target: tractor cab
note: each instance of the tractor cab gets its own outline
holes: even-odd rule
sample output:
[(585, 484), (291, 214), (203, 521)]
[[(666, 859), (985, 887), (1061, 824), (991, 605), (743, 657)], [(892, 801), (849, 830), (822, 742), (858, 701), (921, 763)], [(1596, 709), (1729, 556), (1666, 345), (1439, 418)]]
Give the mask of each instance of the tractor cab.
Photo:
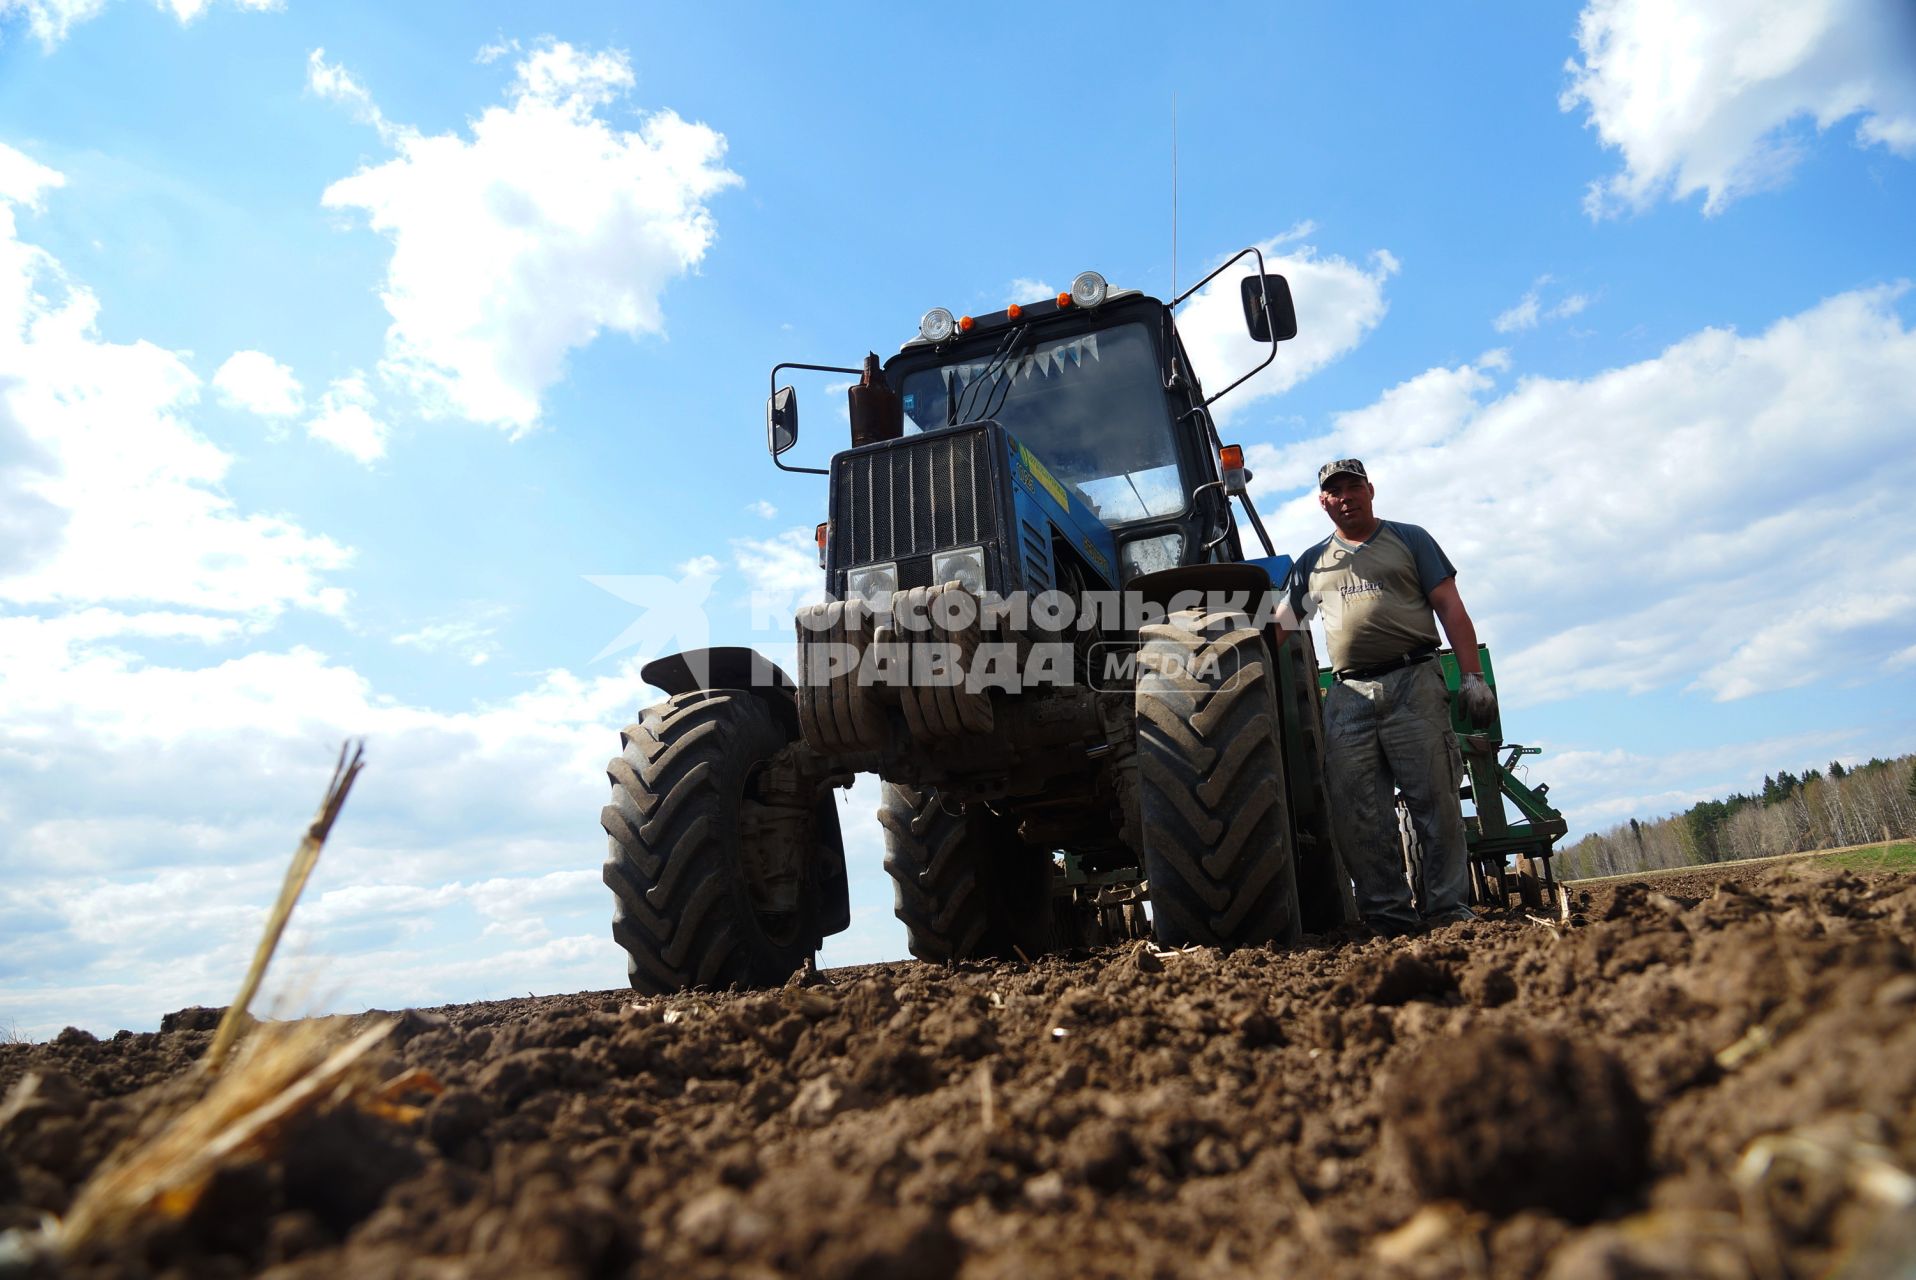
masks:
[[(1111, 532), (1118, 554), (1118, 579), (1185, 563), (1187, 550), (1200, 555), (1201, 530), (1225, 524), (1222, 494), (1193, 505), (1192, 494), (1217, 476), (1189, 379), (1175, 376), (1183, 362), (1164, 304), (1132, 291), (1117, 295), (1098, 288), (1094, 305), (1075, 305), (1071, 293), (974, 319), (964, 338), (937, 343), (921, 335), (888, 362), (884, 373), (900, 399), (905, 433), (934, 432), (986, 420), (995, 421), (1038, 460), (1090, 518)], [(926, 324), (935, 333), (944, 322), (933, 311)]]
[[(1244, 558), (1228, 498), (1240, 497), (1253, 521), (1240, 460), (1222, 451), (1200, 387), (1179, 338), (1172, 312), (1218, 272), (1168, 304), (1133, 290), (1112, 290), (1097, 272), (1084, 272), (1067, 292), (975, 317), (933, 307), (921, 320), (919, 333), (883, 365), (881, 395), (872, 395), (870, 370), (852, 391), (852, 447), (832, 459), (831, 518), (820, 532), (829, 599), (886, 592), (949, 578), (952, 570), (975, 562), (978, 572), (957, 579), (998, 592), (1118, 588), (1143, 574)], [(1294, 310), (1284, 277), (1264, 274), (1261, 270), (1243, 281), (1242, 298), (1249, 332), (1272, 347), (1297, 331)], [(780, 369), (828, 367), (782, 364), (774, 370), (767, 434), (775, 462), (787, 450), (797, 439), (796, 397), (776, 384)], [(960, 549), (975, 553), (940, 566), (934, 558)]]

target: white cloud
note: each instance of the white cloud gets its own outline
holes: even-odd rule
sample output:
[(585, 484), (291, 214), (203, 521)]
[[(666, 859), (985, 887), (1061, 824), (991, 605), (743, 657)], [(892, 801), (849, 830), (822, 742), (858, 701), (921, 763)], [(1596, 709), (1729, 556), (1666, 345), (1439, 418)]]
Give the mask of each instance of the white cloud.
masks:
[(538, 425), (542, 392), (562, 377), (567, 353), (609, 329), (632, 336), (663, 333), (662, 292), (702, 260), (717, 230), (706, 201), (740, 180), (722, 165), (725, 138), (666, 109), (640, 117), (636, 131), (619, 130), (600, 115), (630, 89), (635, 78), (623, 52), (590, 53), (549, 41), (519, 60), (506, 105), (490, 107), (471, 123), (469, 136), (424, 134), (386, 122), (362, 86), (314, 51), (310, 77), (315, 90), (349, 103), (359, 115), (377, 125), (396, 157), (333, 183), (322, 196), (327, 208), (360, 210), (393, 247), (382, 298), (391, 318), (382, 373), (419, 396), (428, 413), (450, 413), (520, 433)]
[[(143, 341), (118, 343), (102, 340), (97, 330), (98, 301), (46, 252), (20, 239), (11, 203), (0, 198), (0, 600), (14, 605), (132, 603), (245, 615), (270, 614), (291, 606), (337, 613), (345, 596), (325, 578), (348, 563), (348, 550), (280, 515), (241, 511), (221, 486), (234, 459), (193, 428), (189, 415), (200, 394), (200, 382), (180, 356)], [(0, 175), (11, 201), (37, 197), (59, 186), (58, 176), (0, 147)]]
[(1581, 313), (1590, 305), (1590, 298), (1583, 294), (1570, 294), (1547, 306), (1544, 305), (1544, 294), (1554, 279), (1547, 274), (1539, 277), (1518, 302), (1498, 315), (1493, 322), (1493, 327), (1497, 333), (1507, 333), (1535, 328), (1542, 319), (1565, 319)]
[(731, 541), (735, 566), (745, 577), (753, 592), (781, 599), (796, 599), (802, 603), (822, 598), (823, 571), (819, 567), (814, 528), (794, 526), (770, 538), (736, 538)]
[[(155, 0), (157, 6), (169, 11), (183, 24), (190, 23), (204, 14), (211, 6), (212, 0)], [(284, 7), (283, 0), (231, 0), (241, 9), (256, 12), (278, 11)]]
[[(65, 40), (73, 27), (96, 17), (104, 10), (106, 0), (0, 0), (0, 21), (15, 17), (23, 17), (29, 30), (49, 52)], [(211, 7), (212, 0), (154, 0), (155, 7), (170, 13), (183, 24), (191, 23)], [(282, 0), (230, 0), (240, 8), (252, 11), (268, 11), (283, 8)]]
[(65, 39), (72, 27), (95, 17), (104, 9), (105, 0), (0, 0), (0, 20), (23, 17), (29, 30), (39, 39), (46, 50), (50, 51)]
[(292, 370), (263, 352), (248, 350), (237, 352), (228, 358), (214, 374), (212, 385), (226, 404), (269, 418), (294, 417), (304, 410), (303, 389)]
[(392, 125), (384, 116), (363, 84), (343, 67), (325, 62), (324, 48), (315, 48), (308, 57), (308, 88), (319, 96), (346, 106), (356, 121), (374, 128), (385, 142), (394, 146), (417, 136), (412, 131)]
[(522, 44), (516, 39), (500, 39), (483, 45), (475, 55), (474, 62), (480, 65), (489, 65), (502, 57), (520, 52)]
[[(1378, 487), (1379, 513), (1429, 527), (1461, 569), (1460, 586), (1518, 704), (1593, 692), (1692, 689), (1721, 701), (1805, 683), (1828, 671), (1863, 679), (1880, 672), (1916, 630), (1916, 513), (1904, 497), (1916, 484), (1916, 458), (1906, 443), (1916, 431), (1916, 335), (1899, 318), (1900, 285), (1841, 294), (1750, 337), (1717, 328), (1696, 333), (1648, 360), (1581, 380), (1528, 378), (1503, 391), (1491, 363), (1430, 370), (1390, 390), (1372, 406), (1339, 417), (1328, 436), (1279, 449), (1264, 445), (1249, 451), (1269, 524), (1282, 545), (1298, 551), (1321, 537), (1327, 525), (1307, 487), (1318, 463), (1334, 456), (1363, 456)], [(1806, 579), (1784, 574), (1783, 565), (1817, 566)]]
[[(1376, 251), (1367, 269), (1336, 255), (1322, 256), (1311, 246), (1303, 244), (1278, 252), (1285, 239), (1295, 240), (1300, 228), (1260, 244), (1267, 271), (1285, 276), (1290, 284), (1298, 319), (1298, 337), (1279, 344), (1276, 361), (1219, 401), (1212, 410), (1220, 423), (1237, 415), (1255, 401), (1287, 390), (1356, 347), (1380, 323), (1387, 309), (1383, 285), (1400, 267), (1389, 251)], [(1178, 330), (1207, 394), (1215, 395), (1265, 360), (1270, 347), (1252, 342), (1245, 329), (1239, 281), (1255, 271), (1255, 260), (1247, 258), (1195, 296), (1179, 311)]]
[(497, 631), (496, 623), (505, 617), (507, 610), (501, 606), (484, 606), (471, 610), (467, 616), (427, 624), (393, 636), (393, 643), (429, 654), (446, 654), (473, 666), (483, 665), (498, 653), (498, 646), (494, 639)]
[(49, 617), (0, 616), (0, 653), (23, 665), (64, 660), (76, 645), (99, 645), (101, 641), (133, 639), (186, 639), (211, 644), (232, 640), (250, 630), (247, 620), (199, 613), (159, 610), (131, 614), (96, 606)]
[(30, 208), (38, 208), (44, 192), (64, 185), (65, 179), (63, 175), (43, 165), (4, 143), (0, 143), (0, 201), (22, 204)]
[(333, 381), (321, 398), (317, 412), (305, 425), (309, 436), (327, 443), (363, 463), (369, 464), (384, 456), (390, 428), (372, 414), (376, 402), (362, 373), (355, 373)]
[(1881, 145), (1902, 156), (1916, 155), (1916, 13), (1906, 0), (1694, 0), (1678, 5), (1659, 0), (1590, 0), (1580, 15), (1577, 35), (1583, 60), (1566, 64), (1572, 80), (1560, 99), (1564, 111), (1584, 110), (1586, 124), (1623, 157), (1623, 171), (1590, 187), (1584, 206), (1593, 217), (1644, 207), (1666, 195), (1680, 200), (1702, 191), (1705, 212), (1713, 215), (1741, 196), (1785, 182), (1805, 147), (1796, 124), (1810, 122), (1820, 133), (1854, 117), (1859, 145)]
[(1534, 328), (1538, 321), (1540, 306), (1538, 292), (1534, 287), (1516, 304), (1498, 315), (1493, 322), (1493, 327), (1499, 334)]
[(1570, 294), (1548, 310), (1548, 316), (1553, 319), (1569, 318), (1579, 314), (1586, 310), (1590, 303), (1588, 296), (1583, 294)]
[(1007, 306), (1013, 303), (1026, 304), (1047, 299), (1055, 298), (1060, 291), (1045, 280), (1020, 277), (1011, 281), (1005, 288), (1003, 301)]
[(776, 507), (768, 501), (761, 499), (748, 504), (745, 509), (749, 512), (763, 519), (771, 519), (776, 518), (778, 511)]

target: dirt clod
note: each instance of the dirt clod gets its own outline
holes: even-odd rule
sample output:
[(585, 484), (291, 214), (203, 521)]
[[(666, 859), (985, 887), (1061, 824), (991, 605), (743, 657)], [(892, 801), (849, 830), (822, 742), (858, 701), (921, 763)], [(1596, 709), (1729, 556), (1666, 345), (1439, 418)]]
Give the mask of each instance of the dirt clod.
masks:
[(1609, 1051), (1555, 1034), (1499, 1031), (1474, 1033), (1405, 1055), (1386, 1083), (1384, 1140), (1395, 1148), (1412, 1185), (1427, 1199), (1454, 1198), (1496, 1214), (1544, 1207), (1576, 1222), (1595, 1219), (1608, 1201), (1635, 1190), (1646, 1167), (1647, 1115), (1621, 1062)]
[(213, 1008), (201, 1006), (190, 1006), (163, 1015), (160, 1022), (160, 1029), (163, 1033), (178, 1031), (215, 1031), (226, 1011), (225, 1007)]
[(1462, 986), (1462, 994), (1470, 1003), (1485, 1008), (1496, 1008), (1508, 1003), (1517, 997), (1518, 989), (1515, 979), (1501, 968), (1475, 968), (1468, 974)]
[(1369, 1003), (1381, 1006), (1402, 1005), (1414, 1000), (1439, 999), (1457, 989), (1455, 981), (1447, 970), (1427, 959), (1412, 953), (1399, 953), (1390, 957), (1372, 983), (1368, 995)]

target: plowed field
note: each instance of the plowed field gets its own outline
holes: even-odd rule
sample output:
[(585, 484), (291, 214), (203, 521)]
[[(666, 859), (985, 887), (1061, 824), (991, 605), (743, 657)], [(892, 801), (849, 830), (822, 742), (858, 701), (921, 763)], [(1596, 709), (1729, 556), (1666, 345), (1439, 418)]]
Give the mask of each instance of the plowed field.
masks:
[(128, 1228), (50, 1252), (33, 1236), (124, 1137), (195, 1096), (213, 1016), (184, 1010), (164, 1032), (0, 1048), (0, 1229), (12, 1228), (0, 1274), (365, 1276), (540, 1275), (963, 1277), (1119, 1276), (1874, 1277), (1916, 1268), (1916, 879), (1842, 872), (1812, 860), (1586, 887), (1574, 893), (1581, 922), (1551, 927), (1514, 914), (1406, 940), (1317, 939), (1298, 951), (1156, 953), (1143, 944), (1018, 964), (935, 967), (911, 963), (835, 971), (773, 992), (642, 999), (614, 991), (407, 1012), (378, 1051), (382, 1079), (419, 1067), (432, 1078), (382, 1104), (320, 1102), (235, 1150), (200, 1189), (144, 1210)]

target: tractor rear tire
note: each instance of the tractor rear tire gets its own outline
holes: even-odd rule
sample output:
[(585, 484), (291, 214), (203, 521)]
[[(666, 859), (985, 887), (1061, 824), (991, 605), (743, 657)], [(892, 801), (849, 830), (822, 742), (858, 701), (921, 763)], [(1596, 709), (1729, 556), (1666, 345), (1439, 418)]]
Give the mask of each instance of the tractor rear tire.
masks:
[[(602, 877), (614, 895), (613, 937), (627, 954), (630, 983), (636, 990), (657, 995), (690, 988), (762, 987), (781, 984), (813, 957), (820, 938), (816, 891), (801, 867), (796, 889), (787, 865), (782, 886), (767, 883), (778, 861), (791, 855), (773, 846), (773, 832), (793, 821), (756, 798), (753, 780), (790, 740), (765, 703), (748, 692), (699, 689), (648, 708), (621, 733), (623, 752), (608, 764), (612, 801), (602, 811), (602, 825), (611, 839)], [(816, 813), (794, 837), (809, 849), (816, 840)]]
[(1302, 931), (1321, 935), (1358, 920), (1353, 887), (1335, 838), (1325, 774), (1327, 751), (1312, 639), (1307, 632), (1288, 635), (1281, 651), (1290, 673), (1287, 713), (1297, 723), (1305, 757), (1301, 771), (1294, 767), (1290, 774), (1304, 776), (1309, 793), (1302, 805), (1294, 792), (1291, 798), (1291, 812), (1295, 825), (1295, 858)]
[(1297, 941), (1300, 931), (1296, 878), (1284, 777), (1275, 671), (1261, 635), (1241, 612), (1188, 610), (1141, 629), (1135, 702), (1142, 824), (1142, 853), (1157, 941), (1166, 946), (1197, 944), (1230, 948)]
[(1053, 948), (1051, 891), (1054, 867), (1049, 857), (1020, 840), (1015, 822), (976, 804), (949, 813), (937, 791), (885, 782), (878, 817), (885, 834), (885, 870), (894, 880), (896, 916), (906, 926), (909, 952), (923, 961), (944, 962), (983, 958), (1033, 959)]

